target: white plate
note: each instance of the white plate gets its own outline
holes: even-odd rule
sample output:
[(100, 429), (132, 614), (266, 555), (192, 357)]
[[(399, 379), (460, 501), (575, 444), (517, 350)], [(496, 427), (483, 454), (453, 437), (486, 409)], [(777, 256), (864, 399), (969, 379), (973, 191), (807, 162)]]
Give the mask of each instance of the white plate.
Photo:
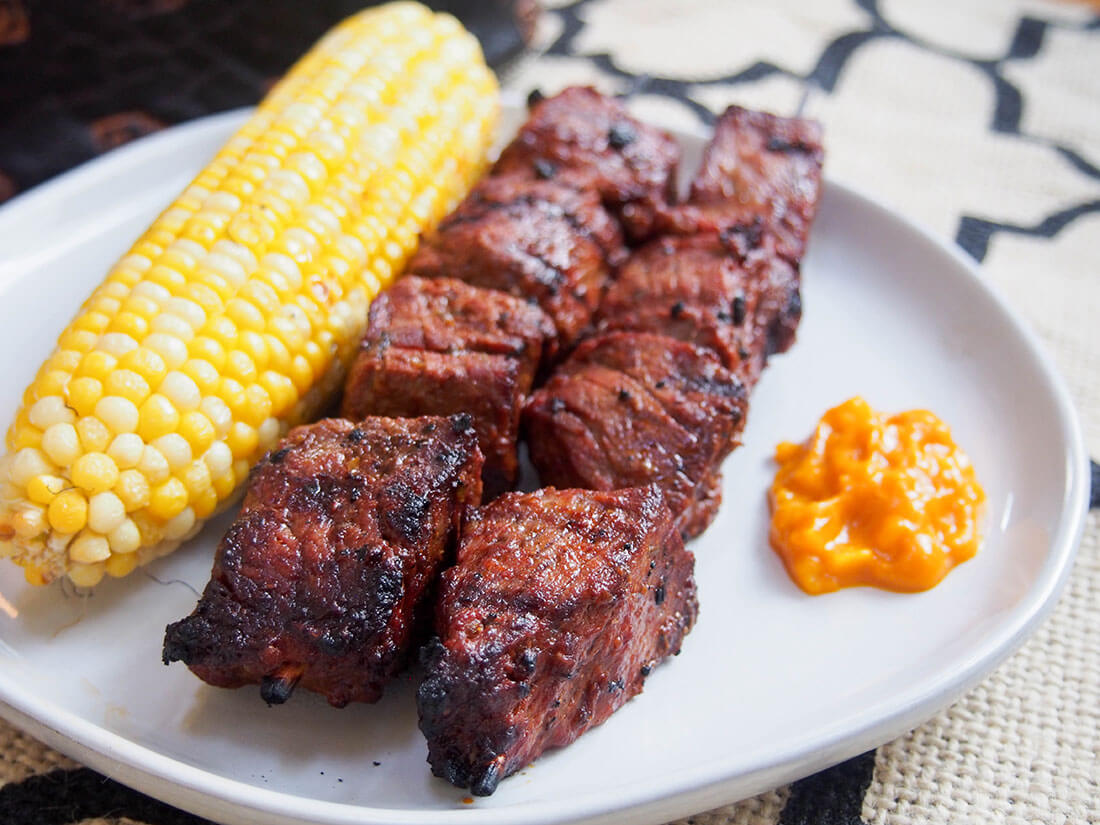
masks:
[[(430, 776), (416, 723), (411, 676), (398, 680), (381, 704), (335, 710), (303, 691), (284, 707), (266, 708), (255, 689), (228, 692), (203, 685), (183, 667), (159, 664), (163, 627), (190, 611), (203, 584), (225, 518), (148, 573), (105, 583), (87, 600), (53, 588), (31, 590), (13, 565), (0, 565), (0, 591), (19, 614), (0, 618), (0, 712), (41, 739), (114, 778), (202, 816), (230, 823), (444, 823), (657, 822), (742, 798), (828, 766), (901, 734), (956, 698), (1015, 648), (1053, 605), (1069, 570), (1086, 509), (1087, 462), (1069, 396), (1034, 339), (961, 254), (844, 186), (828, 183), (804, 271), (806, 313), (795, 349), (774, 361), (753, 396), (745, 443), (725, 464), (725, 505), (707, 533), (694, 543), (702, 614), (680, 657), (654, 671), (642, 693), (602, 726), (502, 783), (495, 796), (466, 804), (463, 793)], [(946, 419), (971, 457), (988, 492), (987, 536), (980, 553), (929, 593), (902, 596), (863, 588), (809, 598), (790, 582), (766, 540), (770, 454), (776, 441), (806, 437), (820, 412), (856, 393), (886, 411), (928, 406)], [(168, 203), (245, 116), (233, 112), (167, 131), (67, 174), (0, 209), (1, 419), (9, 420), (22, 390), (79, 303), (160, 207)], [(701, 138), (682, 134), (685, 150), (697, 157)]]

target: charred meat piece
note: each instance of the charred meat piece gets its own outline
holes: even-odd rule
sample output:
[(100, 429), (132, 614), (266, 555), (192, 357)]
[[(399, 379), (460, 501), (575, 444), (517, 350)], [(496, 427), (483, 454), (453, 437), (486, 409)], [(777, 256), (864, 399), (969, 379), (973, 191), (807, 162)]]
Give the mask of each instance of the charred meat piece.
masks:
[(658, 490), (651, 487), (605, 492), (545, 489), (529, 494), (510, 493), (471, 513), (463, 532), (456, 565), (443, 574), (436, 619), (438, 636), (422, 652), (426, 673), (418, 692), (420, 726), (427, 740), (433, 773), (477, 795), (490, 795), (501, 780), (552, 747), (563, 746), (601, 722), (642, 689), (645, 678), (662, 659), (677, 653), (697, 614), (692, 554), (685, 549)]
[(280, 446), (253, 468), (239, 516), (219, 544), (210, 581), (192, 615), (167, 627), (163, 652), (164, 662), (183, 661), (202, 680), (223, 688), (259, 683), (261, 696), (270, 704), (285, 702), (296, 684), (323, 694), (334, 706), (379, 700), (386, 682), (403, 666), (432, 610), (429, 598), (468, 508), (479, 503), (481, 458), (469, 416), (406, 419), (370, 418), (357, 423), (333, 418), (292, 430)]
[(503, 151), (494, 169), (494, 174), (518, 174), (567, 183), (580, 189), (597, 191), (607, 206), (620, 220), (630, 238), (639, 239), (650, 234), (657, 213), (674, 201), (676, 172), (680, 157), (679, 147), (671, 136), (632, 117), (620, 102), (585, 87), (571, 87), (554, 96), (535, 101), (529, 118), (515, 138)]
[(747, 393), (743, 384), (721, 364), (714, 354), (695, 345), (656, 334), (620, 332), (600, 336), (583, 342), (557, 370), (556, 375), (569, 376), (596, 365), (620, 371), (642, 384), (676, 422), (696, 435), (713, 463), (717, 464), (738, 445), (747, 407)]
[(601, 305), (598, 326), (599, 331), (627, 330), (655, 332), (697, 344), (715, 352), (726, 366), (751, 387), (759, 377), (769, 355), (789, 348), (802, 311), (797, 270), (773, 254), (762, 234), (755, 236), (756, 247), (740, 237), (733, 241), (728, 231), (723, 237), (715, 233), (663, 237), (638, 249), (624, 265)]
[(823, 159), (822, 130), (818, 122), (797, 118), (787, 118), (731, 106), (718, 120), (714, 136), (705, 151), (701, 167), (693, 181), (688, 202), (665, 215), (675, 232), (719, 231), (757, 226), (773, 237), (776, 253), (796, 266), (803, 257), (809, 231), (816, 212), (820, 192)]
[(593, 192), (578, 191), (553, 182), (511, 177), (490, 177), (482, 181), (460, 206), (427, 236), (409, 264), (408, 272), (424, 277), (453, 277), (481, 287), (496, 289), (536, 302), (553, 319), (562, 349), (568, 349), (589, 325), (614, 264), (624, 256), (620, 232)]
[(368, 328), (346, 384), (340, 415), (353, 421), (371, 415), (402, 417), (470, 413), (485, 460), (483, 477), (487, 499), (513, 486), (518, 472), (517, 442), (522, 406), (530, 390), (546, 344), (554, 339), (554, 326), (540, 309), (503, 292), (475, 287), (453, 279), (424, 279), (408, 275), (380, 295), (371, 305)]
[[(744, 419), (745, 395), (743, 385), (704, 349), (659, 335), (604, 336), (587, 342), (528, 400), (523, 419), (531, 459), (545, 485), (605, 490), (656, 483), (660, 488), (681, 532), (688, 538), (702, 532), (717, 510), (714, 475), (722, 458), (734, 447)], [(632, 357), (626, 351), (633, 345), (639, 351)]]

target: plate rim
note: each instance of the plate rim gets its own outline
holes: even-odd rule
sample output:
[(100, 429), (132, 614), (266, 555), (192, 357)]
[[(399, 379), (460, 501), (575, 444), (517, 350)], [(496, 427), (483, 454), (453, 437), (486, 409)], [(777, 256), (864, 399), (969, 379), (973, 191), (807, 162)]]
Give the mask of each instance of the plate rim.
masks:
[[(611, 797), (592, 791), (549, 807), (530, 801), (497, 808), (409, 809), (378, 808), (317, 799), (259, 787), (180, 761), (104, 728), (54, 702), (39, 700), (6, 674), (0, 672), (0, 715), (58, 750), (127, 785), (210, 818), (263, 813), (271, 823), (305, 823), (401, 825), (442, 825), (467, 821), (475, 810), (480, 823), (505, 825), (547, 825), (565, 822), (656, 821), (730, 802), (812, 773), (897, 736), (951, 703), (1013, 653), (1053, 609), (1068, 580), (1086, 521), (1090, 478), (1088, 457), (1076, 408), (1058, 369), (1038, 336), (960, 248), (938, 237), (925, 226), (856, 188), (825, 177), (829, 194), (878, 214), (953, 261), (956, 272), (989, 301), (1034, 360), (1044, 380), (1044, 390), (1058, 414), (1066, 476), (1058, 526), (1042, 564), (1024, 596), (996, 626), (989, 639), (968, 652), (955, 667), (939, 669), (937, 677), (860, 710), (860, 725), (836, 723), (823, 729), (813, 739), (773, 754), (750, 771), (731, 774), (726, 762), (671, 772), (659, 791), (626, 785)], [(116, 167), (132, 166), (169, 153), (172, 146), (231, 131), (254, 109), (246, 107), (195, 119), (140, 139), (75, 168), (0, 205), (0, 230), (15, 216), (109, 177)], [(702, 128), (666, 127), (674, 135), (705, 137)], [(502, 109), (520, 106), (518, 94), (501, 94)], [(0, 262), (1, 282), (8, 265)]]

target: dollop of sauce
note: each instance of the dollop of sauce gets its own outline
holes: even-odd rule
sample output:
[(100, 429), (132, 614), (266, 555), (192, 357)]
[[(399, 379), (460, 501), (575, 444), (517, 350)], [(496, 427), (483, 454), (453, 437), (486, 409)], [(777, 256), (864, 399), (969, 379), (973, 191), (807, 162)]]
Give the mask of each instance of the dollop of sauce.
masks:
[(934, 587), (957, 565), (973, 557), (980, 543), (980, 524), (985, 496), (967, 456), (953, 441), (948, 426), (930, 411), (916, 410), (890, 415), (877, 412), (858, 396), (826, 412), (805, 444), (780, 443), (774, 455), (779, 466), (770, 494), (772, 513), (770, 540), (795, 583), (808, 594), (820, 594), (851, 586), (868, 585), (899, 592), (916, 592)]

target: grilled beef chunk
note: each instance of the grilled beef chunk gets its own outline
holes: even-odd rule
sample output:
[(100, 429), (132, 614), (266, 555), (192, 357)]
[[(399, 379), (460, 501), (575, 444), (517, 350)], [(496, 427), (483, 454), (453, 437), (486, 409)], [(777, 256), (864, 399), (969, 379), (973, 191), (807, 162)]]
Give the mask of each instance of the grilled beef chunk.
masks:
[(599, 331), (630, 330), (659, 333), (697, 344), (715, 352), (727, 368), (733, 371), (750, 387), (757, 381), (769, 354), (785, 350), (792, 343), (801, 311), (796, 269), (775, 255), (764, 237), (756, 238), (759, 245), (736, 252), (729, 239), (713, 232), (687, 236), (665, 236), (642, 247), (625, 263), (601, 304), (598, 325)]
[(772, 236), (776, 253), (796, 266), (803, 256), (809, 231), (816, 212), (820, 192), (823, 156), (821, 124), (800, 118), (787, 118), (731, 106), (718, 120), (713, 138), (706, 148), (701, 167), (693, 181), (687, 203), (663, 215), (667, 227), (679, 232), (720, 231), (755, 232), (761, 229)]
[(521, 411), (546, 345), (555, 335), (550, 319), (536, 307), (503, 292), (475, 287), (453, 279), (422, 279), (411, 275), (398, 281), (372, 303), (367, 331), (346, 383), (341, 415), (353, 421), (371, 415), (394, 416), (442, 415), (470, 413), (485, 460), (483, 479), (487, 499), (513, 486), (519, 471), (516, 450)]
[(470, 514), (459, 545), (457, 565), (443, 573), (436, 619), (438, 636), (421, 654), (427, 672), (418, 692), (419, 724), (428, 741), (432, 772), (478, 795), (491, 795), (500, 780), (529, 763), (548, 748), (566, 745), (607, 717), (642, 689), (644, 680), (656, 663), (678, 651), (697, 614), (692, 554), (685, 549), (658, 489), (651, 487), (605, 492), (545, 489), (529, 494), (509, 493)]
[(624, 255), (620, 232), (593, 192), (581, 192), (554, 182), (511, 177), (488, 177), (426, 238), (408, 266), (408, 272), (425, 277), (453, 277), (478, 286), (498, 289), (538, 303), (554, 322), (562, 348), (568, 349), (588, 327), (612, 268)]
[(721, 365), (713, 354), (694, 345), (656, 334), (623, 332), (609, 334), (584, 341), (557, 371), (558, 375), (569, 376), (596, 365), (618, 370), (639, 382), (679, 424), (697, 435), (713, 461), (720, 461), (738, 445), (747, 405), (747, 393), (742, 383)]
[(262, 697), (271, 704), (285, 702), (296, 684), (323, 694), (336, 707), (352, 701), (377, 702), (388, 679), (403, 666), (431, 609), (430, 594), (467, 509), (480, 501), (482, 460), (468, 416), (407, 419), (369, 418), (357, 423), (333, 418), (292, 430), (280, 446), (253, 468), (240, 514), (217, 548), (211, 579), (192, 615), (167, 627), (163, 652), (164, 662), (183, 661), (201, 679), (220, 688), (259, 684)]
[(667, 503), (685, 538), (697, 535), (711, 522), (720, 500), (716, 479), (718, 465), (736, 444), (743, 423), (746, 401), (744, 386), (708, 352), (691, 344), (656, 335), (629, 334), (602, 337), (586, 341), (529, 400), (523, 416), (531, 459), (543, 484), (604, 490), (655, 483), (662, 489)]
[(494, 174), (515, 174), (567, 183), (580, 189), (597, 191), (607, 206), (620, 220), (630, 238), (638, 239), (650, 234), (656, 215), (674, 200), (676, 171), (680, 158), (679, 146), (671, 136), (633, 118), (619, 101), (603, 96), (591, 88), (571, 87), (552, 97), (541, 99), (533, 105), (529, 118), (515, 138), (503, 151), (494, 169)]

